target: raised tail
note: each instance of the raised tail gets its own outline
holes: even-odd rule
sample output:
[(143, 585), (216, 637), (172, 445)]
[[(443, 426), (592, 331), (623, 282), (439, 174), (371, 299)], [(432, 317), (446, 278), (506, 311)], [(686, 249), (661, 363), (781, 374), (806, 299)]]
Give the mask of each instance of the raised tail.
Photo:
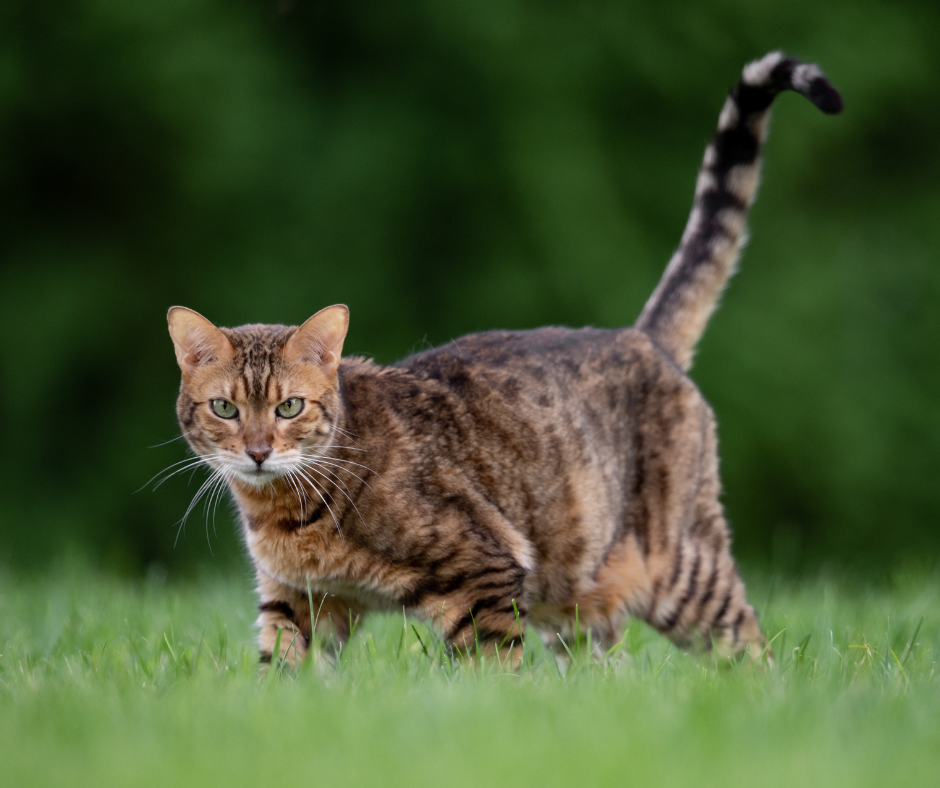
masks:
[(840, 113), (843, 107), (842, 98), (816, 65), (802, 63), (779, 52), (772, 52), (744, 67), (741, 80), (728, 97), (721, 112), (716, 133), (706, 150), (698, 177), (693, 205), (680, 245), (670, 261), (659, 283), (645, 305), (636, 325), (670, 353), (684, 370), (691, 366), (695, 348), (726, 284), (734, 271), (741, 248), (746, 240), (746, 221), (758, 187), (762, 148), (766, 137), (771, 104), (778, 93), (789, 89), (801, 93), (827, 114)]

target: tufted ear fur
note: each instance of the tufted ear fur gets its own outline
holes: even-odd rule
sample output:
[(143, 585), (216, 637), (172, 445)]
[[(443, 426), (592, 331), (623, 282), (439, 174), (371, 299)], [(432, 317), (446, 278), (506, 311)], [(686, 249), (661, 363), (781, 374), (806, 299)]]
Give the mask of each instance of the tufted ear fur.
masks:
[(190, 374), (199, 367), (213, 363), (229, 361), (235, 352), (228, 339), (208, 320), (193, 310), (179, 306), (173, 306), (168, 313), (168, 324), (170, 334), (175, 346), (177, 361), (184, 376)]
[(344, 305), (334, 305), (321, 310), (304, 322), (290, 338), (284, 347), (284, 358), (290, 363), (303, 362), (320, 365), (328, 372), (335, 373), (338, 366), (349, 322), (349, 309)]

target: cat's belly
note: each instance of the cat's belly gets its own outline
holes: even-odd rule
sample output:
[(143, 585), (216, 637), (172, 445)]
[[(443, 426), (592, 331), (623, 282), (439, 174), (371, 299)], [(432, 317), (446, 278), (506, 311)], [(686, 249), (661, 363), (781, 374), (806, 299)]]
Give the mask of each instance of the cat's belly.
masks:
[(625, 614), (646, 615), (652, 593), (652, 580), (648, 565), (635, 535), (631, 533), (623, 537), (609, 552), (596, 571), (581, 577), (572, 584), (570, 594), (563, 598), (537, 598), (532, 600), (528, 619), (537, 627), (568, 627), (576, 618), (582, 624), (603, 630), (615, 628)]
[(311, 581), (310, 588), (314, 608), (316, 608), (319, 599), (325, 594), (333, 595), (355, 604), (368, 611), (383, 612), (401, 612), (401, 606), (397, 601), (375, 590), (353, 581), (337, 580), (322, 580)]

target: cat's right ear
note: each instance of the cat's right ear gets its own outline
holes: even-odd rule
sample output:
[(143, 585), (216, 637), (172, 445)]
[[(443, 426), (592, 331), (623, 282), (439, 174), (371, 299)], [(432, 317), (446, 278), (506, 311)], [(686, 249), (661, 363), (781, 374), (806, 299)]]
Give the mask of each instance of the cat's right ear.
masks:
[(169, 311), (167, 316), (170, 335), (174, 343), (177, 361), (184, 376), (189, 375), (199, 367), (218, 362), (230, 360), (234, 353), (231, 343), (211, 322), (193, 310), (179, 306), (173, 306)]

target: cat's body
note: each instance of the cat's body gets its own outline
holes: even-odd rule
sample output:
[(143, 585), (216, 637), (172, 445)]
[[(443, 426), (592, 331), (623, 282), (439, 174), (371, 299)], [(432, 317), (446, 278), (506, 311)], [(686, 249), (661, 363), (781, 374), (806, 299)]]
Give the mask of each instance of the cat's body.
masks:
[(344, 306), (324, 309), (301, 327), (259, 326), (219, 329), (189, 310), (171, 309), (170, 324), (184, 378), (177, 411), (192, 447), (226, 478), (239, 509), (261, 596), (259, 650), (269, 659), (281, 629), (280, 652), (290, 660), (304, 654), (311, 634), (310, 592), (321, 623), (343, 641), (354, 618), (370, 610), (407, 610), (435, 623), (457, 648), (512, 643), (526, 623), (558, 631), (576, 616), (605, 640), (617, 637), (625, 614), (639, 616), (681, 644), (717, 644), (724, 653), (763, 648), (765, 642), (729, 552), (729, 533), (721, 510), (714, 415), (686, 373), (695, 344), (734, 265), (757, 180), (760, 149), (772, 96), (786, 88), (798, 89), (827, 111), (838, 111), (842, 101), (817, 70), (773, 54), (752, 64), (726, 105), (697, 186), (696, 204), (681, 246), (635, 328), (607, 330), (554, 328), (470, 335), (387, 367), (340, 356), (348, 319)]
[(310, 580), (318, 604), (324, 590), (352, 602), (355, 614), (367, 609), (406, 609), (440, 623), (446, 638), (461, 645), (503, 638), (513, 628), (516, 612), (536, 625), (562, 626), (575, 616), (609, 638), (619, 631), (622, 614), (633, 613), (686, 641), (689, 623), (751, 628), (750, 637), (758, 636), (727, 552), (728, 540), (718, 501), (713, 415), (693, 384), (649, 338), (635, 329), (612, 330), (547, 328), (529, 332), (474, 334), (387, 368), (345, 359), (338, 371), (342, 400), (327, 415), (341, 431), (326, 463), (308, 471), (323, 497), (311, 493), (303, 511), (295, 494), (270, 499), (265, 488), (236, 487), (250, 551), (261, 573), (286, 584), (275, 596), (296, 611), (307, 609), (306, 582)]

